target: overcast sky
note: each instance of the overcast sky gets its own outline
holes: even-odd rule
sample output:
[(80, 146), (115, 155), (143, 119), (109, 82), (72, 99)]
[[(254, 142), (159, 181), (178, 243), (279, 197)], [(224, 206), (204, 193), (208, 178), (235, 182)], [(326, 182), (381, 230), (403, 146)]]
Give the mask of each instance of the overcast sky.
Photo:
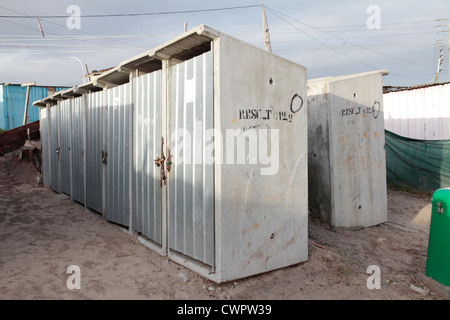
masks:
[[(125, 60), (159, 45), (183, 32), (185, 23), (191, 28), (203, 24), (264, 49), (264, 41), (260, 0), (200, 0), (192, 1), (170, 0), (161, 1), (115, 0), (38, 0), (32, 1), (0, 0), (0, 82), (17, 83), (36, 81), (37, 85), (72, 86), (83, 83), (81, 62), (87, 64), (89, 71), (113, 67)], [(447, 81), (449, 77), (448, 40), (448, 28), (450, 13), (450, 0), (368, 0), (316, 0), (312, 1), (264, 0), (270, 32), (273, 53), (307, 67), (309, 79), (326, 76), (336, 76), (386, 68), (391, 72), (384, 80), (385, 85), (405, 86), (433, 82), (436, 74), (441, 48), (443, 56), (442, 71), (439, 75), (439, 81)], [(69, 17), (72, 13), (70, 6), (81, 9), (81, 17), (79, 21)], [(90, 15), (113, 15), (106, 17), (87, 17)], [(39, 31), (38, 16), (44, 35)], [(223, 9), (227, 10), (204, 11), (210, 9)]]

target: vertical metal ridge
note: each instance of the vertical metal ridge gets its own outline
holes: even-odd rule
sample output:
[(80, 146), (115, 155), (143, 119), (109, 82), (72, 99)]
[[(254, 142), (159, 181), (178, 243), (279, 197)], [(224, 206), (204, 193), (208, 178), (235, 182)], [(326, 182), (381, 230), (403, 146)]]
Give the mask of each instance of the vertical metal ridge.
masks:
[(50, 160), (49, 153), (50, 149), (49, 142), (49, 124), (48, 107), (40, 108), (40, 128), (41, 132), (40, 133), (42, 144), (42, 164), (43, 182), (44, 186), (49, 187), (50, 185)]
[(134, 128), (133, 117), (135, 99), (133, 94), (134, 88), (134, 78), (136, 78), (138, 71), (130, 72), (129, 77), (128, 92), (128, 97), (127, 101), (129, 105), (128, 106), (130, 110), (127, 112), (128, 116), (128, 123), (129, 127), (128, 134), (128, 173), (127, 171), (128, 179), (128, 203), (129, 233), (132, 234), (133, 232), (133, 217), (134, 207), (132, 199), (133, 199), (133, 185), (134, 187), (133, 178), (133, 163), (134, 155), (133, 151), (134, 141), (134, 137), (133, 132)]
[(125, 225), (122, 221), (120, 214), (123, 209), (122, 203), (124, 199), (124, 194), (120, 189), (124, 187), (123, 174), (123, 166), (122, 162), (125, 155), (120, 151), (125, 151), (123, 145), (123, 136), (124, 134), (122, 121), (126, 121), (124, 115), (122, 112), (122, 97), (121, 86), (118, 86), (116, 92), (117, 96), (114, 98), (119, 100), (117, 108), (118, 108), (117, 117), (117, 130), (116, 134), (117, 138), (117, 153), (115, 153), (115, 157), (117, 157), (117, 167), (116, 165), (117, 183), (114, 189), (118, 191), (118, 204), (116, 212), (117, 218), (115, 219)]
[(87, 150), (86, 145), (87, 147), (87, 96), (83, 95), (81, 98), (82, 120), (82, 137), (83, 135), (82, 144), (82, 154), (83, 170), (82, 175), (83, 173), (83, 202), (82, 202), (84, 205), (86, 209), (87, 207), (87, 170), (86, 172), (87, 166), (87, 158), (86, 154)]
[[(206, 56), (203, 56), (202, 63), (203, 70), (202, 95), (202, 126), (203, 124), (202, 133), (203, 133), (202, 138), (203, 143), (202, 156), (202, 192), (202, 209), (203, 207), (202, 218), (203, 218), (202, 223), (203, 230), (206, 230), (207, 226), (206, 221), (206, 190), (206, 180), (206, 173), (205, 175), (207, 169), (206, 164), (206, 138), (207, 122), (207, 103), (206, 99), (207, 91), (207, 69)], [(206, 260), (207, 254), (206, 249), (207, 247), (206, 236), (202, 236), (202, 258)], [(212, 105), (211, 108), (212, 111)]]
[[(148, 209), (150, 212), (151, 206), (154, 212), (153, 217), (153, 231), (154, 238), (158, 239), (158, 242), (161, 243), (161, 239), (160, 234), (158, 231), (161, 227), (160, 223), (158, 223), (158, 217), (163, 213), (159, 210), (157, 210), (157, 205), (163, 199), (157, 195), (155, 185), (154, 187), (155, 175), (155, 167), (152, 162), (149, 162), (149, 166), (148, 175), (154, 179), (148, 179), (148, 190), (149, 194), (152, 190), (152, 197), (149, 196), (149, 200), (151, 197), (154, 201), (152, 202), (153, 206), (149, 203)], [(157, 132), (158, 121), (157, 120), (157, 96), (161, 94), (160, 90), (158, 90), (157, 83), (158, 79), (157, 77), (157, 73), (153, 73), (151, 77), (153, 86), (152, 90), (148, 90), (154, 93), (152, 98), (152, 107), (149, 111), (149, 115), (152, 114), (153, 124), (152, 128), (149, 127), (148, 126), (149, 136), (153, 137), (153, 141), (152, 145), (153, 151), (153, 155), (156, 154), (155, 146), (156, 146), (155, 140), (159, 138)], [(162, 110), (161, 105), (159, 106), (160, 114)], [(153, 129), (152, 136), (150, 133), (151, 129)], [(150, 161), (154, 159), (149, 158)]]
[(68, 124), (69, 128), (68, 132), (70, 133), (68, 138), (69, 142), (69, 150), (70, 148), (69, 157), (69, 170), (70, 190), (70, 194), (72, 201), (73, 199), (73, 148), (73, 143), (72, 139), (73, 131), (72, 119), (73, 107), (73, 100), (71, 99), (67, 99), (68, 111), (67, 109), (68, 119)]
[[(152, 222), (150, 209), (149, 205), (150, 195), (150, 172), (149, 151), (149, 145), (152, 140), (149, 135), (151, 124), (147, 123), (146, 133), (146, 137), (145, 146), (143, 142), (143, 152), (145, 152), (143, 159), (145, 166), (145, 178), (147, 178), (143, 180), (145, 186), (143, 191), (146, 191), (146, 197), (143, 197), (145, 204), (143, 211), (145, 215), (146, 225), (146, 232), (151, 239), (154, 239), (155, 235), (152, 231)], [(151, 88), (152, 80), (152, 76), (150, 75), (146, 77), (146, 87), (147, 89), (144, 96), (144, 107), (143, 114), (147, 122), (151, 122), (151, 119), (149, 115), (151, 110), (151, 105), (150, 103), (151, 95), (157, 94)], [(154, 197), (152, 201), (157, 201)], [(155, 137), (152, 138), (155, 139)]]
[[(187, 177), (186, 148), (186, 139), (183, 139), (183, 176), (182, 180), (183, 186), (183, 210), (182, 208), (183, 216), (183, 252), (188, 253), (187, 244), (187, 237), (186, 226), (187, 222), (186, 213), (187, 206), (186, 195), (186, 183)], [(186, 133), (187, 125), (187, 109), (186, 102), (183, 98), (183, 102), (181, 105), (181, 111), (183, 114), (183, 121), (182, 128)], [(183, 63), (184, 73), (184, 85), (186, 85), (187, 76), (188, 62)]]
[(53, 106), (56, 108), (57, 126), (57, 146), (58, 150), (59, 150), (57, 154), (58, 164), (58, 169), (57, 167), (58, 173), (58, 187), (57, 192), (61, 193), (62, 188), (61, 169), (61, 101), (58, 101), (56, 106)]

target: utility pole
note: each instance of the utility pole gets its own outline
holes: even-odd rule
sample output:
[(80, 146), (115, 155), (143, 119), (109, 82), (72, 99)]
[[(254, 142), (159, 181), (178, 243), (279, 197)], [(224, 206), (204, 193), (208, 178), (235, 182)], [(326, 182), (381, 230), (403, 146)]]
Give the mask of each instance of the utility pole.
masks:
[(23, 125), (27, 124), (27, 120), (28, 108), (30, 93), (30, 86), (35, 86), (36, 84), (36, 82), (30, 82), (28, 83), (24, 83), (20, 85), (23, 87), (27, 87), (26, 97), (25, 106), (24, 112)]
[(441, 49), (440, 52), (440, 58), (439, 56), (437, 71), (435, 77), (435, 83), (439, 82), (438, 81), (439, 74), (442, 70), (443, 56), (442, 51), (443, 53), (443, 49)]
[(263, 20), (263, 26), (265, 42), (265, 47), (266, 51), (271, 52), (272, 52), (270, 38), (269, 29), (266, 15), (265, 10), (263, 5), (263, 1), (261, 0), (261, 8)]

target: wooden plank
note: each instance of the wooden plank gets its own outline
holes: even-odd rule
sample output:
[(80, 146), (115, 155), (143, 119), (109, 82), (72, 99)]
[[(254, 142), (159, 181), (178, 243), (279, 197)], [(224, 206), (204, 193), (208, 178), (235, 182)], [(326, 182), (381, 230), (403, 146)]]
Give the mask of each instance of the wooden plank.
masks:
[(39, 121), (35, 121), (24, 126), (18, 127), (7, 131), (2, 135), (0, 137), (0, 154), (4, 154), (20, 149), (28, 138), (28, 130), (29, 128), (30, 136), (31, 140), (36, 140), (40, 139), (39, 125)]

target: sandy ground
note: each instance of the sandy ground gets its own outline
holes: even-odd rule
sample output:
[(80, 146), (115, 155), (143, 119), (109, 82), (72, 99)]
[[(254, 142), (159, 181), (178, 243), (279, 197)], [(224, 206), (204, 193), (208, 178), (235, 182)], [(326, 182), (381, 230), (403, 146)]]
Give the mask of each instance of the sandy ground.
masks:
[[(288, 299), (317, 300), (404, 300), (441, 299), (433, 292), (423, 295), (411, 289), (411, 285), (426, 289), (417, 280), (417, 274), (425, 271), (431, 209), (430, 196), (388, 190), (389, 221), (376, 227), (354, 230), (332, 230), (312, 217), (309, 222), (309, 260), (301, 264), (245, 279), (219, 285), (205, 279), (145, 247), (115, 225), (107, 222), (98, 215), (87, 211), (81, 206), (71, 201), (68, 196), (56, 193), (37, 184), (35, 171), (31, 163), (24, 160), (20, 162), (10, 154), (0, 159), (0, 298), (5, 300), (46, 299), (206, 299), (284, 300)], [(369, 290), (367, 286), (367, 268), (372, 265), (379, 265), (381, 273), (381, 289)], [(79, 265), (81, 274), (81, 289), (69, 290), (66, 285), (69, 276), (66, 269), (71, 265)]]

